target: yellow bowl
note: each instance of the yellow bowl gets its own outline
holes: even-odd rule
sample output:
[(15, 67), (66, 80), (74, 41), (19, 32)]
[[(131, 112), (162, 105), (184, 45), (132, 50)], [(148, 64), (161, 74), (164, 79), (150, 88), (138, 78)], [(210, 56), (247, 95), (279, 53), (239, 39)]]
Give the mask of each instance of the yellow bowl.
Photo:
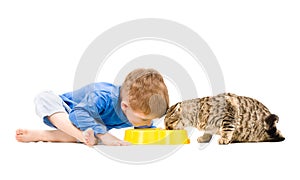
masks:
[(124, 140), (133, 144), (140, 144), (159, 145), (168, 145), (185, 144), (189, 144), (190, 142), (186, 130), (165, 130), (157, 128), (147, 128), (145, 129), (131, 129), (125, 130), (125, 133)]

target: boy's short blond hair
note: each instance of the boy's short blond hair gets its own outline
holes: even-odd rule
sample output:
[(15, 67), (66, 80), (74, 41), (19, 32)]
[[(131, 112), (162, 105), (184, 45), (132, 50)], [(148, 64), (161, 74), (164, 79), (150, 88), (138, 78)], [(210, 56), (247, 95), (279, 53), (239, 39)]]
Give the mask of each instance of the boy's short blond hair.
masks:
[(169, 97), (167, 88), (165, 84), (162, 76), (159, 72), (154, 69), (148, 68), (150, 69), (141, 68), (131, 71), (126, 77), (121, 87), (121, 99), (125, 98), (128, 102), (133, 111), (134, 111), (155, 117), (159, 118), (163, 116), (166, 112), (169, 107)]

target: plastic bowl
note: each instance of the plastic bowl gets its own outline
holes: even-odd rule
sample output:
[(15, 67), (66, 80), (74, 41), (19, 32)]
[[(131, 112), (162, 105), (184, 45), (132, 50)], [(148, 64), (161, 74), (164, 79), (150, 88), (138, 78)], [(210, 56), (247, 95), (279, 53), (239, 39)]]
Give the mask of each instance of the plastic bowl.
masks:
[(146, 145), (144, 144), (155, 145), (172, 145), (185, 144), (189, 144), (190, 142), (186, 130), (167, 130), (156, 128), (148, 128), (146, 129), (131, 129), (125, 130), (125, 133), (124, 140), (133, 144), (139, 144)]

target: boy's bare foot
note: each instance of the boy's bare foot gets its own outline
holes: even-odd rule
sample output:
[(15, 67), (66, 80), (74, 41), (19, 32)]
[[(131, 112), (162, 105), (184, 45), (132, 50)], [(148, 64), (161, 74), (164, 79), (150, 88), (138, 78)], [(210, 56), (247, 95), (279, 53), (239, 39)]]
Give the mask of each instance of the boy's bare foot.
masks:
[(89, 128), (83, 132), (83, 136), (85, 141), (84, 144), (86, 144), (88, 146), (92, 146), (97, 144), (98, 142), (94, 135), (94, 133), (93, 129)]
[(36, 142), (42, 140), (40, 139), (41, 133), (41, 131), (37, 130), (31, 130), (21, 129), (17, 129), (16, 132), (16, 140), (20, 142)]
[(78, 142), (77, 139), (67, 134), (62, 131), (58, 130), (35, 130), (21, 129), (17, 129), (16, 132), (16, 140), (20, 142), (36, 142), (40, 141), (47, 142)]

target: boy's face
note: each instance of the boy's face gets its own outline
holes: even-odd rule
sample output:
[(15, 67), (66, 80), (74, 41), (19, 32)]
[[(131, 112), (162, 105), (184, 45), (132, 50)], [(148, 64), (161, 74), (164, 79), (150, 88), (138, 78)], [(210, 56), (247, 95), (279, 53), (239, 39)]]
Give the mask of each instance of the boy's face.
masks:
[(131, 109), (127, 103), (122, 102), (122, 106), (121, 106), (123, 111), (127, 118), (133, 126), (137, 127), (140, 126), (151, 126), (152, 124), (152, 119), (155, 119), (155, 117), (147, 116), (142, 113), (136, 112)]

